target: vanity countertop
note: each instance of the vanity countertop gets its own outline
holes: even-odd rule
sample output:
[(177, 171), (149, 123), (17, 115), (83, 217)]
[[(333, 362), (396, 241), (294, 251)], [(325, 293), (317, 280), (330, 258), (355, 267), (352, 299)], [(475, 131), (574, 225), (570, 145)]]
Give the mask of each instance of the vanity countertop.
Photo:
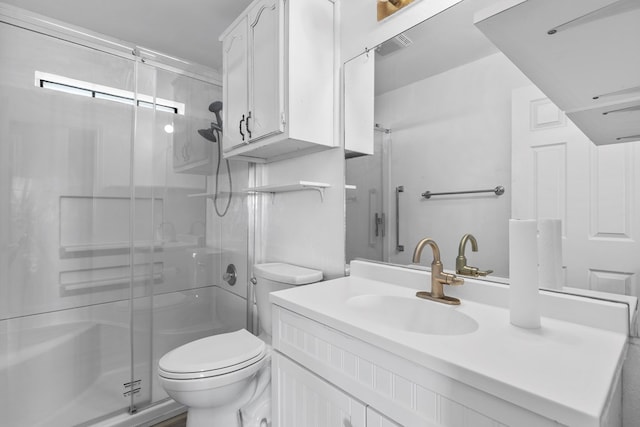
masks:
[[(321, 323), (422, 366), (567, 425), (596, 425), (606, 408), (613, 385), (620, 374), (628, 342), (628, 327), (602, 329), (574, 322), (542, 315), (541, 329), (523, 329), (509, 324), (509, 312), (505, 303), (508, 299), (508, 287), (467, 279), (465, 285), (456, 287), (455, 295), (463, 300), (461, 305), (448, 307), (472, 317), (479, 325), (476, 331), (461, 335), (435, 335), (404, 331), (396, 328), (371, 324), (345, 302), (351, 297), (361, 295), (378, 295), (415, 298), (416, 289), (426, 290), (430, 285), (428, 272), (395, 273), (402, 286), (371, 278), (372, 274), (358, 275), (363, 266), (353, 268), (351, 276), (273, 293), (271, 297), (272, 303)], [(623, 312), (617, 318), (628, 319), (627, 309), (622, 304), (584, 299), (582, 309), (572, 304), (571, 310), (588, 312), (603, 309)], [(472, 299), (484, 291), (488, 294), (501, 295), (494, 304)], [(387, 274), (380, 270), (379, 278), (385, 280)], [(436, 302), (425, 301), (425, 309)], [(450, 294), (451, 287), (445, 287), (445, 293)], [(549, 298), (565, 298), (563, 294)], [(384, 269), (382, 265), (373, 269)]]

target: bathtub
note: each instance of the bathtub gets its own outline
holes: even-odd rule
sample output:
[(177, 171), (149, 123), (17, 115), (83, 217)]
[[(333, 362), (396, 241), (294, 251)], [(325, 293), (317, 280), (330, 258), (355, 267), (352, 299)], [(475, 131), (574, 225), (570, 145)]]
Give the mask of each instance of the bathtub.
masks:
[(79, 322), (35, 328), (0, 334), (0, 377), (7, 386), (0, 388), (0, 411), (3, 415), (3, 421), (9, 426), (23, 426), (40, 425), (75, 399), (79, 393), (90, 387), (96, 380), (99, 374), (99, 358), (95, 356), (95, 349), (99, 348), (99, 325), (91, 322)]
[[(38, 427), (86, 425), (105, 426), (145, 426), (182, 411), (182, 407), (169, 399), (156, 380), (157, 361), (169, 350), (185, 343), (206, 336), (242, 328), (244, 300), (238, 297), (228, 300), (230, 294), (215, 287), (157, 296), (153, 300), (153, 315), (139, 311), (140, 318), (152, 320), (153, 324), (134, 329), (138, 364), (134, 363), (134, 376), (142, 381), (142, 391), (136, 396), (139, 407), (144, 409), (133, 415), (129, 414), (130, 397), (124, 384), (131, 380), (131, 360), (128, 305), (119, 302), (78, 309), (72, 316), (101, 320), (69, 322), (43, 326), (48, 319), (45, 314), (33, 324), (38, 326), (26, 328), (27, 322), (34, 322), (32, 318), (17, 321), (7, 332), (0, 332), (0, 399), (0, 411), (3, 427)], [(226, 314), (222, 321), (216, 313)], [(149, 335), (153, 329), (153, 340)]]

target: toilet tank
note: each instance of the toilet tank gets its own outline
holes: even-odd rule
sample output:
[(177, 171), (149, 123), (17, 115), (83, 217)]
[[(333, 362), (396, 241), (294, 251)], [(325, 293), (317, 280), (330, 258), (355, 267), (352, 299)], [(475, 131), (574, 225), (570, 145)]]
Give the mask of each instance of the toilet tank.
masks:
[(259, 322), (260, 336), (268, 335), (264, 338), (269, 344), (271, 341), (271, 309), (269, 299), (269, 293), (297, 286), (318, 282), (322, 280), (323, 276), (322, 271), (307, 268), (284, 263), (266, 263), (254, 265), (254, 274), (256, 279), (255, 294)]

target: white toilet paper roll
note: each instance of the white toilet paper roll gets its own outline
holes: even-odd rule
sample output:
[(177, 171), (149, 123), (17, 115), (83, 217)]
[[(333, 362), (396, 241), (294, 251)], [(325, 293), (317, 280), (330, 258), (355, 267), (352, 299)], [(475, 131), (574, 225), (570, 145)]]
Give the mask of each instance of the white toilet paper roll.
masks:
[(540, 318), (538, 278), (537, 220), (520, 220), (510, 219), (509, 224), (509, 270), (510, 282), (509, 299), (510, 321), (513, 325), (525, 328), (534, 329), (540, 327)]
[(540, 219), (538, 222), (538, 259), (539, 267), (538, 271), (539, 277), (539, 288), (562, 289), (563, 283), (562, 258), (562, 237), (561, 239), (562, 225), (561, 220), (557, 219)]

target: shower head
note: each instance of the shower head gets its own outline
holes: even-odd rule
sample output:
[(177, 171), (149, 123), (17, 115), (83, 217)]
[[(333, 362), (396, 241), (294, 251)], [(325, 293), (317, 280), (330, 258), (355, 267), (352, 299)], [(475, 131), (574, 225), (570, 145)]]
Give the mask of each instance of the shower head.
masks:
[(216, 132), (221, 133), (222, 131), (221, 127), (217, 125), (218, 124), (212, 122), (210, 128), (206, 129), (199, 129), (198, 132), (200, 135), (209, 141), (214, 142), (218, 142), (218, 137), (216, 136)]
[(214, 133), (212, 128), (208, 128), (210, 129), (199, 129), (198, 132), (200, 135), (209, 141), (215, 143), (217, 142), (217, 139)]
[(214, 113), (216, 117), (217, 123), (219, 126), (221, 130), (222, 127), (222, 119), (220, 113), (223, 107), (223, 105), (221, 101), (215, 101), (209, 105), (209, 111)]

